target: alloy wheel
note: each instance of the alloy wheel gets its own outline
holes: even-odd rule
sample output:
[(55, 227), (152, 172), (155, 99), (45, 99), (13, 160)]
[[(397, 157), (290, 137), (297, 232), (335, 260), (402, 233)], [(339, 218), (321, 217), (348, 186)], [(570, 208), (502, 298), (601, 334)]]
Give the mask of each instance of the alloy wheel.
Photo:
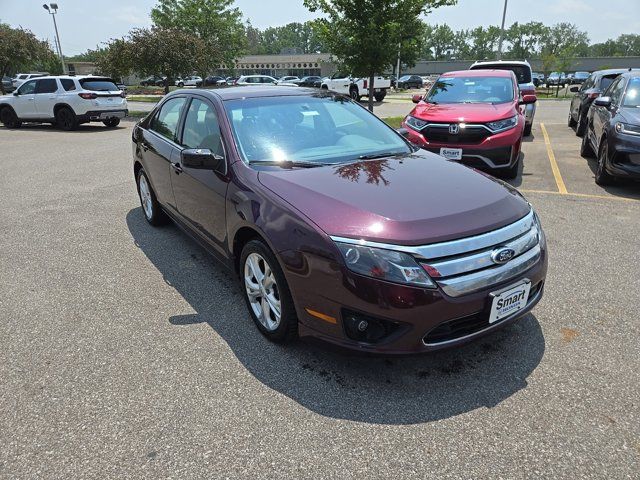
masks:
[(252, 253), (245, 259), (244, 270), (244, 283), (247, 296), (251, 307), (256, 317), (265, 329), (269, 331), (275, 331), (280, 325), (282, 313), (279, 289), (273, 272), (267, 261), (259, 253)]
[(153, 216), (153, 204), (152, 200), (151, 191), (146, 178), (142, 173), (139, 178), (139, 192), (142, 206), (146, 217), (149, 221)]

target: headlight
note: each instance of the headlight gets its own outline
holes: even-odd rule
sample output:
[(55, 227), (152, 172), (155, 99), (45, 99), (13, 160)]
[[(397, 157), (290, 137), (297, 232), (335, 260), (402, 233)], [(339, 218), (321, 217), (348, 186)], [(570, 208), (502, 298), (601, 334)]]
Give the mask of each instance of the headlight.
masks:
[(420, 130), (425, 127), (428, 123), (428, 122), (422, 120), (409, 115), (405, 119), (405, 123), (415, 130)]
[(515, 127), (518, 123), (518, 114), (510, 118), (488, 123), (486, 124), (489, 129), (496, 133), (510, 129)]
[(616, 132), (626, 134), (640, 136), (640, 126), (632, 125), (627, 123), (619, 122), (615, 125)]
[(348, 268), (354, 272), (370, 277), (392, 282), (430, 288), (436, 288), (435, 284), (423, 269), (411, 255), (405, 253), (359, 245), (336, 242)]
[(540, 248), (546, 249), (546, 237), (544, 232), (539, 218), (536, 212), (534, 210), (534, 220), (539, 233), (538, 234)]

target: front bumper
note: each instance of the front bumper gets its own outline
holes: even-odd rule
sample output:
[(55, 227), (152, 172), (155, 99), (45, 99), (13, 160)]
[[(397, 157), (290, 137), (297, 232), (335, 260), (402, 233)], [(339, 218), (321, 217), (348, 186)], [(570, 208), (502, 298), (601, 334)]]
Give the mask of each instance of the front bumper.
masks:
[(640, 136), (636, 137), (631, 135), (617, 133), (612, 136), (610, 143), (610, 161), (606, 168), (609, 173), (617, 177), (633, 180), (640, 180)]
[[(453, 292), (442, 282), (438, 282), (438, 288), (428, 289), (391, 283), (353, 273), (337, 262), (312, 253), (282, 252), (280, 256), (298, 312), (300, 336), (314, 337), (341, 347), (366, 352), (388, 354), (408, 354), (432, 351), (455, 346), (471, 341), (510, 324), (530, 311), (542, 298), (547, 269), (547, 253), (545, 244), (540, 244), (535, 260), (509, 276), (486, 276), (486, 283), (467, 292), (463, 291)], [(489, 325), (492, 294), (524, 281), (531, 281), (529, 298), (525, 307), (511, 316)], [(395, 325), (387, 336), (376, 342), (357, 341), (347, 334), (349, 317), (354, 315)], [(319, 312), (325, 317), (321, 318), (313, 312)]]

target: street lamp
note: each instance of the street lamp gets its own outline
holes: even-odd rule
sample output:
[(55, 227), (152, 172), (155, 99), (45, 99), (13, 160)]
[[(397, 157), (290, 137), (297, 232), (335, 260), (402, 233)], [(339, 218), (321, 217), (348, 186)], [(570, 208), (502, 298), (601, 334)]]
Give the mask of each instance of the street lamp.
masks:
[(58, 3), (51, 3), (48, 5), (43, 3), (43, 8), (51, 15), (52, 15), (56, 37), (58, 54), (59, 54), (62, 66), (63, 73), (65, 73), (66, 69), (59, 35), (55, 18), (58, 8)]
[(498, 49), (498, 59), (499, 61), (502, 57), (502, 50), (504, 35), (505, 23), (508, 1), (509, 0), (505, 0), (501, 28)]

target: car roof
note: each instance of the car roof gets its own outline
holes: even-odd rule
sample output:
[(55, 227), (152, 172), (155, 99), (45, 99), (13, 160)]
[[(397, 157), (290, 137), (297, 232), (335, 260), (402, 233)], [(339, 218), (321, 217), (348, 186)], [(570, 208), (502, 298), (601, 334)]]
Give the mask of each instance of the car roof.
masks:
[(509, 65), (530, 66), (529, 62), (525, 60), (521, 61), (515, 60), (495, 60), (491, 61), (476, 61), (471, 67), (477, 66), (488, 65), (496, 65), (498, 64), (507, 66)]
[(335, 93), (323, 91), (319, 93), (318, 89), (311, 88), (264, 85), (262, 86), (239, 86), (212, 90), (208, 89), (199, 89), (177, 90), (168, 95), (171, 96), (179, 92), (183, 94), (196, 94), (205, 95), (211, 97), (217, 97), (224, 101), (248, 98), (275, 97), (280, 96), (300, 96), (317, 95), (320, 93), (330, 95), (336, 95)]
[(447, 77), (478, 77), (483, 76), (506, 77), (511, 78), (514, 73), (508, 70), (496, 69), (477, 69), (473, 70), (463, 70), (447, 72), (440, 76)]
[(595, 74), (599, 76), (602, 76), (616, 74), (620, 75), (626, 73), (640, 71), (640, 69), (632, 69), (627, 68), (623, 69), (609, 69), (599, 70), (592, 73)]

